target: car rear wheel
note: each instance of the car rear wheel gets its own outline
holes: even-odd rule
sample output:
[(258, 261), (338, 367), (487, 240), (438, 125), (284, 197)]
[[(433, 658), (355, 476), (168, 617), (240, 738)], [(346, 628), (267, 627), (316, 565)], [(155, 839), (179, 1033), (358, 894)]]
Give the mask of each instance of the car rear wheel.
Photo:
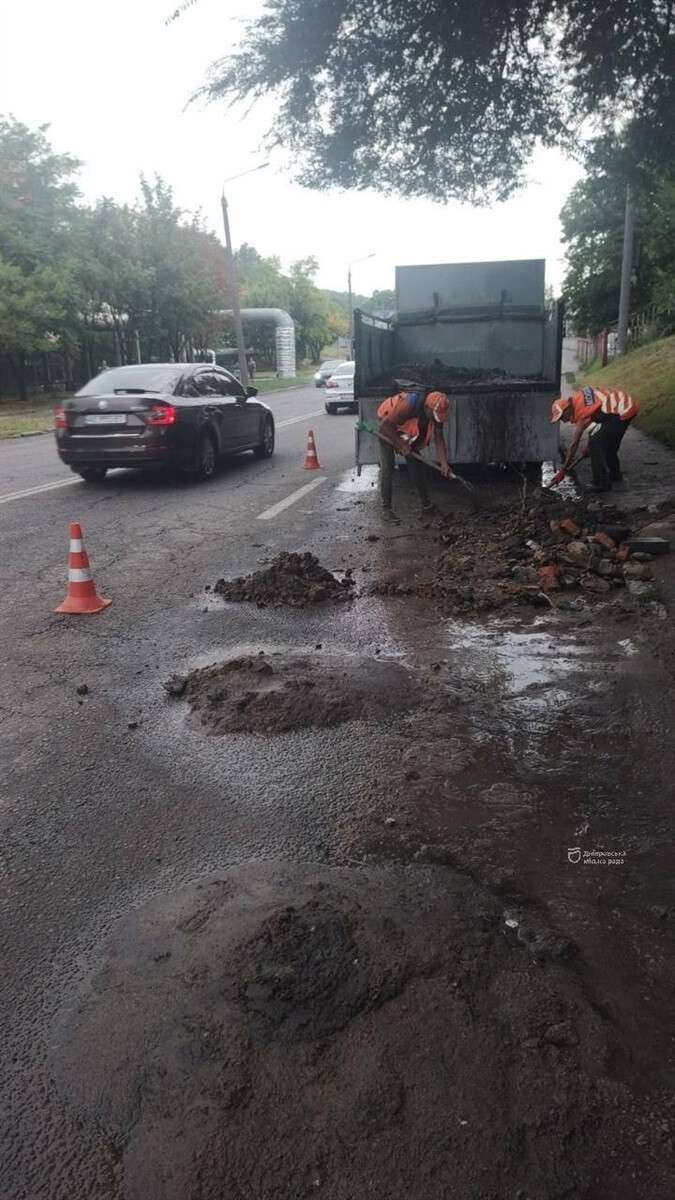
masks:
[(257, 458), (262, 459), (271, 457), (274, 451), (275, 441), (275, 429), (273, 419), (268, 415), (263, 423), (260, 443), (254, 448), (254, 453)]
[(92, 467), (90, 468), (84, 468), (78, 471), (77, 472), (86, 483), (97, 483), (102, 482), (105, 477), (108, 469), (104, 467)]
[(216, 470), (216, 449), (213, 437), (208, 433), (203, 433), (200, 440), (197, 459), (197, 463), (194, 474), (198, 480), (207, 481), (214, 477)]
[(326, 413), (330, 415), (335, 415), (337, 412), (337, 405), (333, 403), (325, 403), (325, 409)]

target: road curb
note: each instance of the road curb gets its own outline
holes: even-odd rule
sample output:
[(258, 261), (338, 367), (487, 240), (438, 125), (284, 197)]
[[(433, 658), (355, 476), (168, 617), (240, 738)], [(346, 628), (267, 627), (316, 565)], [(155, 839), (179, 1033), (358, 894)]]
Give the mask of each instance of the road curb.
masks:
[(14, 440), (39, 436), (44, 436), (54, 431), (51, 428), (46, 430), (30, 431), (31, 432), (9, 434), (5, 435), (0, 435), (0, 441), (10, 440)]

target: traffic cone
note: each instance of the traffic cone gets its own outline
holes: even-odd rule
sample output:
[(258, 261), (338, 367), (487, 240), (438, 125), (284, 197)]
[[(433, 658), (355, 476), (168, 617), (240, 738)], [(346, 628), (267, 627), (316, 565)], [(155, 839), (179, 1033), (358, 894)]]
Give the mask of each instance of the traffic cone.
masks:
[(90, 614), (97, 613), (111, 604), (111, 600), (98, 595), (92, 578), (88, 556), (84, 548), (81, 525), (74, 521), (70, 526), (69, 560), (67, 593), (63, 602), (54, 611), (58, 613), (77, 614)]
[(311, 429), (308, 433), (308, 437), (306, 455), (303, 469), (308, 470), (322, 469), (319, 462), (313, 432)]

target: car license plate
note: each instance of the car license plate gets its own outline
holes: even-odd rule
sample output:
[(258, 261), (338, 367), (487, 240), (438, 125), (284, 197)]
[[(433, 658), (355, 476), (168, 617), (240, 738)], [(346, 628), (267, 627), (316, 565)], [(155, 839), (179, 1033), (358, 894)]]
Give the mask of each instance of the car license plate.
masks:
[(85, 423), (89, 425), (120, 425), (126, 423), (126, 414), (109, 414), (89, 414), (85, 415)]

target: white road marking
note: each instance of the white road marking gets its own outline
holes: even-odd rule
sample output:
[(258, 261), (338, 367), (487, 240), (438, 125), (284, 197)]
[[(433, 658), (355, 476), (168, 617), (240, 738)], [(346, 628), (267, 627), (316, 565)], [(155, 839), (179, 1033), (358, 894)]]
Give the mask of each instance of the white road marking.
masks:
[(278, 429), (307, 420), (318, 415), (325, 415), (324, 410), (315, 410), (315, 411), (282, 421), (276, 423), (276, 428)]
[(0, 495), (0, 504), (8, 503), (15, 500), (40, 494), (82, 482), (80, 478), (74, 478), (38, 485), (21, 491)]
[[(76, 484), (81, 483), (80, 477), (36, 485), (30, 488), (5, 494), (0, 496), (0, 505), (24, 498), (29, 497)], [(275, 428), (280, 429), (324, 414), (324, 410), (315, 410), (311, 412), (279, 422), (278, 421)]]
[(305, 496), (321, 484), (326, 481), (327, 477), (322, 476), (301, 487), (279, 502), (269, 508), (259, 515), (257, 519), (262, 520), (271, 520), (287, 508)]

